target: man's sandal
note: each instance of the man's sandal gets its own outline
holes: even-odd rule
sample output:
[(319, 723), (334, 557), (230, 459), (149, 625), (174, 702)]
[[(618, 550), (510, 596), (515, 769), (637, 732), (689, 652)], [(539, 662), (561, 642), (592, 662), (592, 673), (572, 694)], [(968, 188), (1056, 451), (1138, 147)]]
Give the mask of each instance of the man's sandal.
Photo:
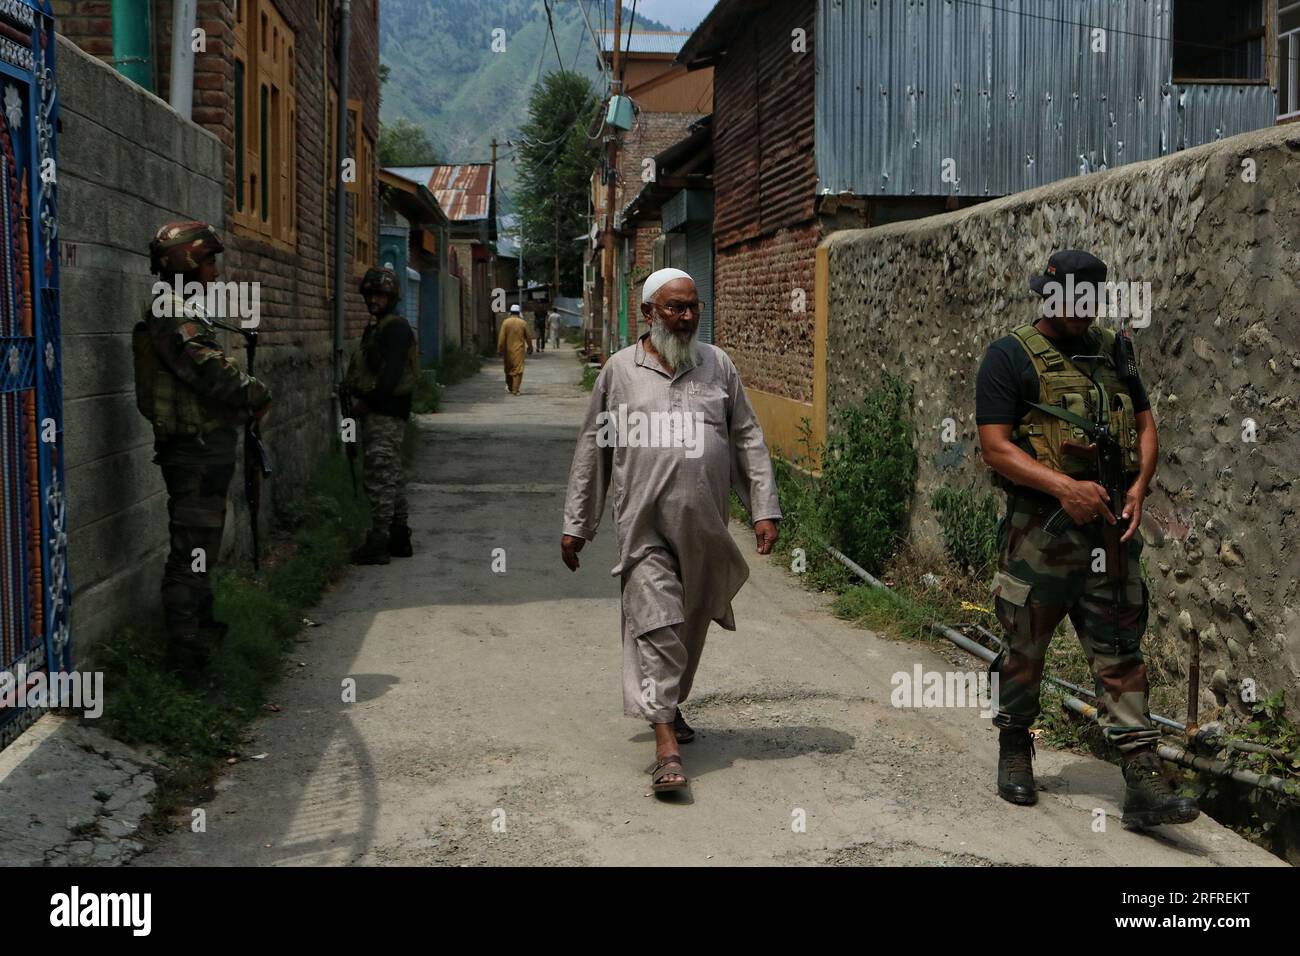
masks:
[[(680, 755), (672, 754), (657, 760), (649, 770), (652, 777), (652, 791), (657, 792), (665, 792), (685, 789), (689, 782), (683, 770)], [(666, 778), (675, 775), (681, 780), (665, 782)]]

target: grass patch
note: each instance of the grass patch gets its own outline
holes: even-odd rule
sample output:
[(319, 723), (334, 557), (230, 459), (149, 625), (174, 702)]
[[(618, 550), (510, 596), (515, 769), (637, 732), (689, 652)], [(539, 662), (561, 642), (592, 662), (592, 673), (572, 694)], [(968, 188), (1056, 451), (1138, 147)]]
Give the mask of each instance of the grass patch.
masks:
[(587, 364), (583, 368), (581, 385), (584, 391), (591, 392), (600, 373), (600, 369), (596, 366)]
[(998, 548), (997, 529), (999, 518), (999, 501), (993, 493), (972, 488), (958, 489), (943, 486), (934, 491), (930, 502), (940, 526), (948, 556), (954, 565), (971, 577), (980, 578), (987, 577), (995, 570)]
[(412, 397), (412, 413), (417, 414), (427, 414), (439, 412), (443, 387), (438, 381), (436, 372), (432, 370), (425, 370), (421, 372)]
[(860, 404), (840, 410), (822, 458), (822, 474), (816, 496), (816, 509), (830, 541), (873, 575), (882, 569), (901, 542), (915, 486), (917, 462), (912, 440), (912, 427), (908, 412), (910, 405), (910, 388), (898, 378), (886, 376), (879, 387), (866, 395)]
[(483, 356), (474, 351), (461, 348), (447, 349), (436, 369), (436, 381), (444, 387), (457, 384), (477, 374), (481, 370), (484, 360)]
[(354, 498), (346, 459), (336, 452), (323, 462), (309, 491), (276, 509), (276, 530), (263, 556), (262, 571), (255, 576), (247, 562), (219, 573), (214, 584), (216, 616), (228, 624), (230, 633), (209, 664), (212, 687), (206, 691), (189, 689), (161, 669), (165, 638), (158, 624), (127, 626), (96, 651), (94, 666), (105, 671), (105, 684), (113, 689), (105, 701), (104, 726), (110, 734), (129, 744), (148, 747), (171, 774), (161, 782), (159, 810), (165, 813), (208, 784), (226, 758), (240, 755), (250, 723), (262, 710), (281, 675), (283, 658), (302, 626), (303, 612), (318, 602), (326, 587), (348, 560), (348, 549), (368, 524), (368, 506), (363, 497)]

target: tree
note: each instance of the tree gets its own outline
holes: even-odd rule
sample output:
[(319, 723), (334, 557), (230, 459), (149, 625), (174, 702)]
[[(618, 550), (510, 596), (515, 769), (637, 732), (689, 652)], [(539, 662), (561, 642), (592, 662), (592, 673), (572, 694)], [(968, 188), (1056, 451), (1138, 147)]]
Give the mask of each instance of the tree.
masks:
[(379, 161), (381, 166), (407, 166), (436, 165), (438, 162), (435, 149), (423, 128), (405, 118), (401, 118), (391, 125), (381, 123), (378, 144)]
[(552, 71), (533, 89), (529, 106), (529, 119), (522, 129), (517, 155), (519, 183), (516, 193), (524, 253), (524, 273), (533, 280), (551, 282), (559, 256), (560, 294), (579, 295), (582, 287), (582, 244), (572, 238), (586, 232), (587, 199), (591, 174), (599, 159), (600, 143), (589, 138), (601, 101), (590, 81), (580, 74), (566, 71)]

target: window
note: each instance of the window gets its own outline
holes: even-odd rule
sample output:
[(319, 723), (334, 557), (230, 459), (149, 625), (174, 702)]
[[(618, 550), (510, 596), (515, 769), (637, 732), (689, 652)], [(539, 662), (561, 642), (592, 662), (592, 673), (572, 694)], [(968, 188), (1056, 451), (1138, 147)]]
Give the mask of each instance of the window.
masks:
[(1277, 49), (1278, 55), (1278, 119), (1300, 118), (1300, 2), (1291, 2), (1279, 8)]
[(234, 43), (235, 99), (234, 119), (235, 159), (235, 231), (290, 248), (296, 246), (296, 54), (293, 34), (270, 0), (241, 0), (235, 6)]
[(354, 268), (360, 273), (369, 268), (376, 248), (374, 242), (375, 216), (374, 198), (376, 189), (375, 178), (375, 142), (364, 130), (362, 101), (349, 99), (347, 139), (351, 158), (355, 159), (356, 178), (348, 184), (349, 202), (353, 217), (355, 241), (354, 254)]
[(1175, 82), (1266, 82), (1265, 51), (1267, 0), (1175, 0), (1173, 12), (1173, 78)]

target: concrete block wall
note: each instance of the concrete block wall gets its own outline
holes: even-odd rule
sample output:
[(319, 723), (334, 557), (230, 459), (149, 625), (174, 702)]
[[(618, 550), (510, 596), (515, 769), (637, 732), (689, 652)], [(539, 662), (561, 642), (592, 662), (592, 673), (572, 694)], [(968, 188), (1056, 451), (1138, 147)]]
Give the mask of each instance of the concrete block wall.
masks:
[[(974, 420), (974, 378), (988, 342), (1035, 317), (1038, 302), (1025, 285), (1056, 248), (1090, 248), (1110, 264), (1110, 279), (1151, 282), (1154, 308), (1150, 327), (1134, 331), (1138, 359), (1160, 432), (1161, 456), (1142, 526), (1152, 611), (1147, 648), (1155, 668), (1177, 678), (1184, 674), (1189, 633), (1203, 641), (1201, 703), (1245, 709), (1238, 695), (1222, 692), (1249, 677), (1263, 695), (1285, 689), (1291, 716), (1300, 717), (1300, 540), (1295, 518), (1300, 502), (1300, 335), (1300, 189), (1300, 128), (1287, 126), (1237, 136), (1171, 156), (1070, 179), (951, 214), (832, 235), (825, 243), (829, 263), (827, 368), (829, 414), (858, 400), (889, 369), (914, 388), (913, 417), (920, 468), (911, 532), (918, 541), (939, 539), (928, 497), (938, 485), (987, 487)], [(943, 443), (940, 430), (947, 417), (958, 423), (957, 442)], [(1257, 440), (1243, 441), (1250, 419)]]
[(154, 278), (149, 271), (147, 243), (158, 223), (177, 218), (221, 219), (223, 196), (221, 145), (213, 135), (184, 120), (162, 102), (60, 36), (57, 53), (62, 130), (59, 138), (61, 305), (64, 376), (65, 466), (69, 523), (69, 567), (73, 587), (72, 624), (75, 653), (79, 656), (125, 617), (146, 615), (158, 607), (158, 586), (167, 539), (166, 498), (159, 468), (152, 464), (154, 434), (135, 406), (130, 332), (148, 302)]

